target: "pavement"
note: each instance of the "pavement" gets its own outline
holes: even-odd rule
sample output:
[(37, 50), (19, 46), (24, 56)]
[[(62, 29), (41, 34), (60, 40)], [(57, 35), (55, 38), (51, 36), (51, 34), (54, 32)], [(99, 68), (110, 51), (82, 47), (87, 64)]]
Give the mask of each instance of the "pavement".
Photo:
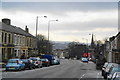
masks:
[(38, 68), (32, 70), (18, 71), (9, 71), (5, 72), (3, 68), (2, 76), (3, 80), (5, 79), (9, 79), (7, 78), (14, 80), (16, 78), (18, 79), (16, 80), (23, 79), (21, 80), (26, 79), (24, 80), (29, 79), (29, 80), (31, 79), (36, 80), (34, 79), (39, 80), (51, 80), (49, 79), (54, 80), (54, 79), (57, 80), (55, 79), (60, 80), (65, 80), (63, 79), (68, 80), (66, 79), (71, 80), (104, 80), (101, 75), (101, 71), (100, 70), (96, 70), (95, 65), (93, 62), (85, 63), (83, 63), (79, 60), (73, 60), (63, 59), (62, 58), (61, 63), (60, 65), (56, 65), (48, 67)]

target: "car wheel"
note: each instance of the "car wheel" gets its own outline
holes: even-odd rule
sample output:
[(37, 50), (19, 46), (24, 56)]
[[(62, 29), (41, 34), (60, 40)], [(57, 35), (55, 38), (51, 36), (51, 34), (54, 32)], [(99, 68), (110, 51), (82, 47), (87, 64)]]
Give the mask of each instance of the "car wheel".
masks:
[(101, 75), (103, 76), (103, 71), (102, 69)]
[(35, 69), (37, 67), (34, 66), (33, 68)]
[(40, 68), (40, 65), (38, 65), (37, 68)]
[(42, 66), (41, 64), (40, 68), (44, 67)]
[(21, 67), (19, 67), (18, 71), (21, 71)]
[(107, 79), (107, 76), (105, 74), (104, 79)]
[(35, 69), (35, 66), (32, 66), (32, 69)]
[(7, 69), (5, 69), (5, 71), (10, 71)]
[(30, 66), (29, 69), (30, 70), (34, 69)]
[(25, 70), (25, 66), (22, 70), (24, 71)]

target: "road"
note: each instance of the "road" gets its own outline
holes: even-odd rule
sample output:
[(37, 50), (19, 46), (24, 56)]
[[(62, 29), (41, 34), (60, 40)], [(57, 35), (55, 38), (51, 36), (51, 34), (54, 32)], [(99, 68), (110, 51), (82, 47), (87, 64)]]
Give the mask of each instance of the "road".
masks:
[(95, 69), (95, 64), (91, 62), (87, 63), (83, 63), (79, 60), (73, 60), (63, 59), (62, 58), (61, 63), (60, 65), (56, 65), (48, 67), (38, 68), (32, 70), (18, 71), (14, 71), (10, 72), (12, 71), (3, 72), (2, 75), (3, 78), (25, 78), (25, 80), (28, 78), (29, 78), (29, 80), (32, 78), (34, 80), (36, 80), (33, 78), (36, 78), (38, 80), (41, 78), (42, 79), (49, 79), (47, 80), (51, 79), (53, 80), (53, 79), (57, 80), (56, 79), (62, 80), (60, 79), (64, 80), (68, 80), (66, 79), (71, 80), (69, 79), (76, 80), (84, 80), (86, 78), (89, 80), (89, 79), (94, 80), (92, 79), (99, 80), (97, 79), (101, 78), (101, 71)]

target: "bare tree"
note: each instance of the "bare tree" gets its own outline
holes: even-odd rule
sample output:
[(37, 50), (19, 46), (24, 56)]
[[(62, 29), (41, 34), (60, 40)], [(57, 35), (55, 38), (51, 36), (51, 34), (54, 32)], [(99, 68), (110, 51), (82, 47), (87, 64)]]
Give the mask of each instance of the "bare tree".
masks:
[(84, 53), (88, 53), (88, 47), (86, 45), (82, 44), (81, 44), (78, 42), (71, 42), (70, 44), (69, 42), (68, 49), (68, 53), (70, 58), (74, 58), (74, 57), (78, 58), (78, 59), (82, 57)]
[(38, 48), (38, 53), (41, 54), (47, 54), (48, 52), (48, 45), (49, 47), (50, 54), (52, 51), (52, 43), (48, 41), (46, 37), (44, 35), (40, 34), (37, 35), (38, 40), (37, 44)]

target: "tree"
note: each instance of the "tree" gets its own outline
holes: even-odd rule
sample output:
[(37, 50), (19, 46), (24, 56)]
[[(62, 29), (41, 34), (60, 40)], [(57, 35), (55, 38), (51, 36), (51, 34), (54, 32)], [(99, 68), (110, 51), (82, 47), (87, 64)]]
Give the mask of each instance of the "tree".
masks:
[(47, 40), (47, 39), (44, 35), (40, 34), (37, 35), (38, 40), (44, 41), (42, 40)]
[[(44, 35), (40, 34), (37, 35), (37, 38), (38, 38), (37, 46), (38, 46), (38, 54), (41, 54), (42, 53), (42, 54), (47, 54), (48, 53), (48, 51), (50, 51), (50, 54), (52, 52), (52, 43), (47, 40), (47, 38)], [(48, 48), (49, 45), (49, 48)], [(48, 50), (49, 49), (49, 50)]]
[(72, 42), (68, 44), (68, 53), (70, 58), (72, 58), (77, 57), (78, 59), (82, 57), (84, 53), (88, 53), (88, 49), (86, 45), (82, 44), (81, 44), (78, 42)]

